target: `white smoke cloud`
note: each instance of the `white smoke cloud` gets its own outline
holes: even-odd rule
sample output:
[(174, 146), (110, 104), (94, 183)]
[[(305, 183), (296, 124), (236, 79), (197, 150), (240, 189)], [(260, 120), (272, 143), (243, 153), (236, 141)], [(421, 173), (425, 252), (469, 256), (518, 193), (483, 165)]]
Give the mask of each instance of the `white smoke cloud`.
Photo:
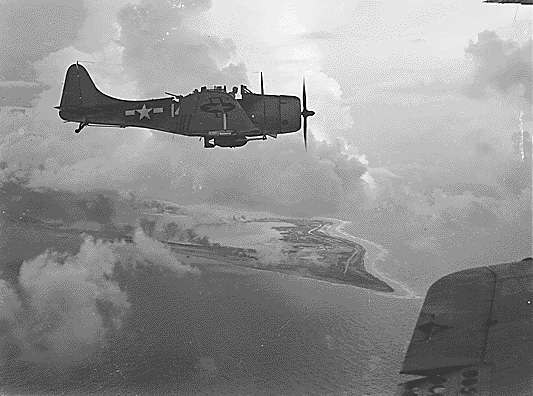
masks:
[[(16, 289), (3, 283), (0, 311), (9, 313), (6, 318), (9, 335), (2, 340), (3, 348), (9, 343), (19, 351), (17, 356), (2, 356), (3, 360), (14, 359), (54, 367), (64, 367), (88, 358), (99, 346), (105, 344), (105, 336), (107, 332), (119, 327), (129, 306), (126, 295), (111, 278), (116, 258), (110, 244), (87, 239), (82, 245), (78, 254), (74, 256), (65, 256), (56, 252), (48, 251), (31, 260), (25, 261), (21, 267)], [(101, 312), (104, 304), (109, 313)], [(106, 315), (110, 315), (110, 321), (103, 320)]]
[(116, 273), (116, 267), (131, 271), (140, 265), (162, 267), (173, 271), (175, 275), (200, 274), (197, 269), (181, 264), (164, 245), (147, 237), (138, 229), (133, 244), (122, 242), (105, 242), (86, 237), (77, 254), (69, 255), (49, 250), (22, 264), (16, 284), (0, 280), (0, 321), (3, 331), (0, 341), (0, 365), (20, 361), (56, 369), (64, 369), (88, 359), (101, 348), (106, 346), (108, 338), (121, 327), (126, 319), (130, 304), (127, 293), (120, 288)]
[(183, 275), (188, 274), (199, 275), (200, 271), (196, 268), (182, 264), (170, 250), (162, 243), (145, 235), (141, 229), (137, 229), (134, 235), (134, 243), (135, 249), (133, 249), (128, 245), (126, 249), (122, 249), (123, 254), (135, 254), (129, 257), (129, 262), (138, 262), (140, 257), (143, 260), (171, 270), (178, 275)]
[(264, 266), (281, 266), (288, 263), (289, 259), (288, 255), (282, 251), (283, 245), (278, 241), (272, 241), (269, 243), (263, 244), (253, 247), (256, 251), (255, 256), (257, 258), (259, 265)]

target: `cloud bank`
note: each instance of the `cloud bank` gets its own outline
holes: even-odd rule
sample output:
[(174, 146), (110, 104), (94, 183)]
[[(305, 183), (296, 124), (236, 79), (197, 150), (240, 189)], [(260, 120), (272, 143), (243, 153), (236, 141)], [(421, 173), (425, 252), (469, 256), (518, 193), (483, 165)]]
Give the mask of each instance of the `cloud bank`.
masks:
[(531, 105), (532, 101), (533, 77), (532, 79), (533, 69), (532, 38), (521, 44), (513, 41), (500, 38), (495, 31), (484, 31), (479, 33), (477, 42), (471, 41), (465, 52), (471, 57), (475, 64), (475, 70), (472, 83), (469, 88), (469, 93), (477, 96), (486, 95), (488, 89), (494, 89), (500, 92), (508, 94), (513, 90), (519, 90), (519, 95)]
[[(73, 126), (60, 124), (50, 107), (57, 103), (66, 66), (78, 58), (95, 61), (86, 65), (98, 86), (108, 94), (125, 97), (159, 96), (165, 89), (185, 93), (201, 86), (223, 83), (230, 85), (246, 82), (252, 60), (242, 56), (246, 49), (237, 45), (244, 29), (229, 23), (223, 26), (237, 30), (224, 36), (212, 35), (208, 23), (218, 21), (213, 11), (221, 11), (212, 2), (145, 0), (131, 3), (116, 1), (106, 14), (93, 2), (77, 8), (79, 25), (65, 27), (67, 33), (48, 50), (32, 55), (25, 60), (38, 83), (52, 87), (43, 93), (36, 109), (40, 114), (27, 120), (3, 121), (0, 155), (10, 169), (21, 168), (30, 172), (32, 187), (49, 187), (79, 191), (103, 188), (134, 191), (141, 195), (183, 202), (204, 202), (267, 210), (290, 215), (333, 215), (342, 213), (355, 220), (374, 218), (376, 209), (393, 205), (406, 213), (438, 218), (448, 209), (453, 212), (457, 201), (469, 201), (464, 206), (477, 213), (481, 210), (477, 205), (497, 212), (501, 206), (513, 207), (517, 202), (527, 207), (527, 198), (519, 198), (530, 185), (530, 171), (515, 161), (512, 139), (517, 123), (513, 100), (524, 101), (531, 92), (530, 42), (522, 44), (502, 39), (493, 32), (483, 32), (465, 49), (475, 67), (454, 80), (454, 73), (443, 73), (437, 77), (420, 76), (422, 83), (401, 92), (384, 89), (367, 91), (351, 103), (343, 102), (343, 87), (321, 69), (322, 55), (318, 43), (331, 42), (305, 33), (315, 31), (296, 18), (289, 7), (283, 10), (287, 14), (270, 37), (274, 42), (263, 48), (277, 49), (273, 57), (281, 80), (293, 79), (294, 69), (308, 70), (322, 88), (316, 92), (317, 114), (330, 129), (316, 133), (329, 141), (311, 140), (310, 151), (305, 154), (301, 137), (296, 134), (231, 150), (205, 150), (193, 139), (144, 130), (88, 128), (79, 135), (72, 134)], [(411, 246), (438, 246), (436, 235), (427, 236), (410, 220)], [(306, 43), (296, 47), (279, 44), (288, 33)], [(382, 234), (389, 230), (386, 217), (375, 222), (374, 228)], [(465, 224), (479, 225), (478, 215), (459, 216)], [(489, 95), (491, 91), (503, 92), (510, 101), (501, 106), (499, 99)], [(438, 232), (451, 236), (454, 228), (447, 222)], [(484, 223), (484, 231), (497, 229), (498, 223)], [(260, 29), (252, 30), (260, 43), (265, 37)], [(32, 21), (24, 12), (19, 19), (21, 25)], [(393, 69), (392, 77), (400, 79), (406, 76)], [(470, 97), (463, 95), (466, 78)], [(438, 196), (443, 207), (432, 204)], [(1, 70), (14, 69), (9, 62)], [(441, 198), (440, 191), (446, 191), (447, 197)], [(15, 11), (18, 5), (7, 2)], [(438, 81), (436, 89), (430, 83)]]

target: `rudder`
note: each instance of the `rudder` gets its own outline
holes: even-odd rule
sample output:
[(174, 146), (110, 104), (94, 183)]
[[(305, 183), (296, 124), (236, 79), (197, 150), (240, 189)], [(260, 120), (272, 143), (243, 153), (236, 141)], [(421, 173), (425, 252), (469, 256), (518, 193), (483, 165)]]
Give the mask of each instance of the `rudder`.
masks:
[(60, 106), (62, 110), (75, 108), (76, 109), (97, 106), (113, 104), (121, 100), (113, 98), (102, 93), (95, 85), (86, 69), (80, 64), (76, 63), (71, 65), (68, 69), (66, 74)]

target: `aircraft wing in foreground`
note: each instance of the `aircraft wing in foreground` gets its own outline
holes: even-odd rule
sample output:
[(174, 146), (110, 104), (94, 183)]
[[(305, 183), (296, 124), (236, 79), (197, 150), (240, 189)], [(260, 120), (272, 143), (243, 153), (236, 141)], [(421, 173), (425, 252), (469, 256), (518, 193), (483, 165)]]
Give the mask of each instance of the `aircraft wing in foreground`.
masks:
[(533, 5), (533, 0), (484, 0), (485, 3), (499, 3), (503, 4), (507, 3), (516, 4), (529, 5)]
[(448, 275), (435, 282), (429, 289), (418, 319), (403, 365), (400, 373), (423, 376), (400, 385), (398, 395), (406, 396), (425, 395), (533, 395), (533, 260), (529, 258), (519, 262), (495, 265), (470, 269)]

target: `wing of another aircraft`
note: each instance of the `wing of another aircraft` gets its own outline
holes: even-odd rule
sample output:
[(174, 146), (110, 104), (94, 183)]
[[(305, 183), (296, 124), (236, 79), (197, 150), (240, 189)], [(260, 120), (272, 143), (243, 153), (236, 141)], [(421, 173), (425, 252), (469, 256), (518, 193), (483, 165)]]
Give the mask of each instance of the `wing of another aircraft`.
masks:
[(529, 5), (533, 5), (533, 0), (484, 0), (485, 3), (491, 3), (510, 4), (516, 4)]
[(399, 394), (403, 396), (416, 395), (533, 395), (533, 262), (531, 258), (517, 262), (470, 269), (447, 275), (433, 284), (428, 291), (400, 373), (425, 376), (400, 385)]

